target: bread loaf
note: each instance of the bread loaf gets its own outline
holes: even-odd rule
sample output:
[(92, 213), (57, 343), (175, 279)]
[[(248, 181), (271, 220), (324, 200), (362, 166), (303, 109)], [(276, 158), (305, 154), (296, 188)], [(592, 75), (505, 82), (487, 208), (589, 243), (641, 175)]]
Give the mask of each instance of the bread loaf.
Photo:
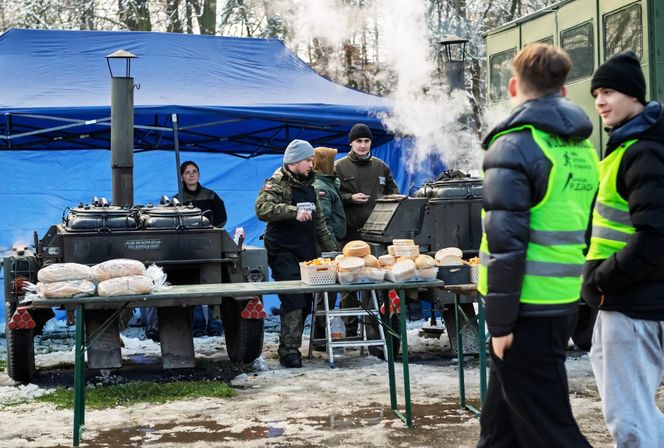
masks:
[(100, 282), (98, 285), (98, 292), (99, 296), (117, 296), (122, 295), (145, 294), (150, 293), (154, 285), (152, 279), (146, 276), (131, 276), (114, 278)]
[(347, 243), (344, 247), (342, 251), (343, 255), (347, 257), (363, 257), (370, 254), (370, 249), (369, 245), (365, 242), (360, 240), (355, 240)]
[(432, 268), (436, 266), (436, 262), (434, 258), (428, 255), (419, 255), (415, 260), (416, 265), (418, 270), (419, 269), (425, 269)]
[(355, 272), (364, 269), (365, 263), (363, 259), (358, 257), (346, 256), (338, 263), (338, 272)]
[(146, 269), (143, 263), (137, 260), (129, 259), (112, 259), (98, 264), (92, 267), (92, 272), (95, 280), (99, 282), (114, 278), (132, 276), (142, 275), (145, 273)]
[(376, 268), (380, 268), (380, 264), (378, 259), (375, 256), (371, 255), (367, 255), (363, 257), (363, 259), (366, 267)]
[(39, 282), (37, 285), (37, 293), (44, 298), (66, 298), (78, 296), (89, 296), (94, 294), (96, 287), (94, 283), (88, 280), (64, 280), (66, 281), (61, 281), (45, 283)]
[(37, 275), (39, 282), (57, 282), (73, 280), (92, 280), (93, 276), (91, 268), (86, 265), (75, 263), (54, 263), (39, 270)]

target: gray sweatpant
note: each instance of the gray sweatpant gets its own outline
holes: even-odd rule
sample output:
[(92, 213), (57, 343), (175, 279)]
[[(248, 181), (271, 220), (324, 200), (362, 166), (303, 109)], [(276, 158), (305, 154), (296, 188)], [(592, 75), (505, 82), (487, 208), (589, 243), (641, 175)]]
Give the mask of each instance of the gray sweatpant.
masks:
[(595, 324), (590, 355), (592, 367), (602, 401), (603, 414), (608, 430), (616, 442), (618, 448), (634, 447), (645, 448), (664, 448), (664, 414), (657, 408), (655, 396), (664, 375), (664, 322), (633, 319), (619, 312), (607, 311), (600, 311)]

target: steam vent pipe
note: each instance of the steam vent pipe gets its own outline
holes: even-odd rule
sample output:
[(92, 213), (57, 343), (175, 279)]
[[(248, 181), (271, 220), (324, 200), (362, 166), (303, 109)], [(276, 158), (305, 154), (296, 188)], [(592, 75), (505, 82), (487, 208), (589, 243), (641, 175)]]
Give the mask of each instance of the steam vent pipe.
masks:
[[(133, 153), (134, 131), (134, 101), (133, 97), (134, 79), (129, 76), (129, 70), (127, 65), (126, 76), (112, 76), (111, 103), (111, 150), (112, 182), (112, 204), (118, 206), (134, 206), (133, 189)], [(108, 56), (110, 70), (110, 58), (123, 58), (129, 63), (129, 58), (136, 57), (130, 53), (120, 51)]]

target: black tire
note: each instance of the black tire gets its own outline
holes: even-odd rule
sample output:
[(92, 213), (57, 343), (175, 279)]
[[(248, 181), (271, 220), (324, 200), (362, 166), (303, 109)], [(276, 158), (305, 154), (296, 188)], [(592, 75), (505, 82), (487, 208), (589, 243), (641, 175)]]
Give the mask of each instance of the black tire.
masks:
[(221, 314), (224, 330), (227, 352), (230, 360), (235, 363), (251, 363), (261, 355), (263, 347), (264, 335), (264, 319), (242, 319), (241, 314), (247, 301), (238, 301), (229, 297), (224, 297), (221, 308)]
[(574, 330), (572, 334), (572, 340), (577, 347), (582, 350), (589, 351), (592, 345), (592, 338), (593, 330), (597, 315), (598, 310), (586, 305), (580, 305), (578, 319)]
[[(6, 355), (7, 365), (7, 373), (9, 377), (24, 384), (30, 383), (35, 371), (34, 344), (34, 333), (32, 329), (28, 330), (11, 330), (5, 325), (6, 334), (7, 356)], [(10, 305), (7, 310), (6, 322), (11, 318), (16, 309), (16, 305)]]
[[(370, 340), (379, 339), (378, 323), (373, 318), (369, 317), (367, 318), (371, 320), (367, 328), (367, 338)], [(384, 329), (385, 338), (391, 338), (393, 350), (393, 355), (395, 358), (399, 355), (401, 346), (400, 340), (390, 334)], [(381, 346), (369, 346), (368, 349), (370, 354), (382, 360), (386, 359), (384, 351)], [(391, 327), (396, 333), (400, 333), (400, 320), (398, 315), (393, 315), (391, 318)]]

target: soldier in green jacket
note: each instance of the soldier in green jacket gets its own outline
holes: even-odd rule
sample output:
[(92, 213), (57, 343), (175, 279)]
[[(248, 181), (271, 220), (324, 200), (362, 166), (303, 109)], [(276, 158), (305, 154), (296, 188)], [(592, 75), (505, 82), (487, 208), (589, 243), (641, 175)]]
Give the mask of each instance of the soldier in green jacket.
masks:
[[(387, 164), (371, 154), (371, 145), (373, 137), (370, 128), (362, 123), (357, 123), (350, 130), (348, 138), (351, 149), (348, 155), (338, 160), (335, 165), (335, 171), (341, 183), (340, 187), (341, 197), (346, 215), (347, 227), (346, 242), (360, 239), (360, 230), (366, 222), (374, 208), (376, 199), (392, 194), (399, 194), (399, 189)], [(350, 308), (360, 306), (354, 292), (348, 293), (344, 292), (341, 298), (341, 308)], [(357, 333), (358, 325), (357, 316), (344, 318), (347, 336), (353, 336)]]
[[(288, 146), (284, 154), (283, 164), (264, 184), (260, 191), (255, 205), (256, 215), (261, 220), (267, 222), (264, 241), (268, 256), (268, 264), (272, 271), (272, 276), (276, 281), (293, 280), (301, 280), (299, 262), (310, 260), (320, 256), (319, 250), (332, 251), (338, 249), (326, 226), (323, 214), (313, 186), (314, 178), (313, 168), (314, 152), (313, 148), (308, 142), (301, 140), (293, 140)], [(300, 349), (305, 319), (311, 308), (312, 294), (280, 294), (281, 307), (280, 311), (281, 327), (280, 343), (278, 351), (281, 364), (288, 368), (302, 367)]]

